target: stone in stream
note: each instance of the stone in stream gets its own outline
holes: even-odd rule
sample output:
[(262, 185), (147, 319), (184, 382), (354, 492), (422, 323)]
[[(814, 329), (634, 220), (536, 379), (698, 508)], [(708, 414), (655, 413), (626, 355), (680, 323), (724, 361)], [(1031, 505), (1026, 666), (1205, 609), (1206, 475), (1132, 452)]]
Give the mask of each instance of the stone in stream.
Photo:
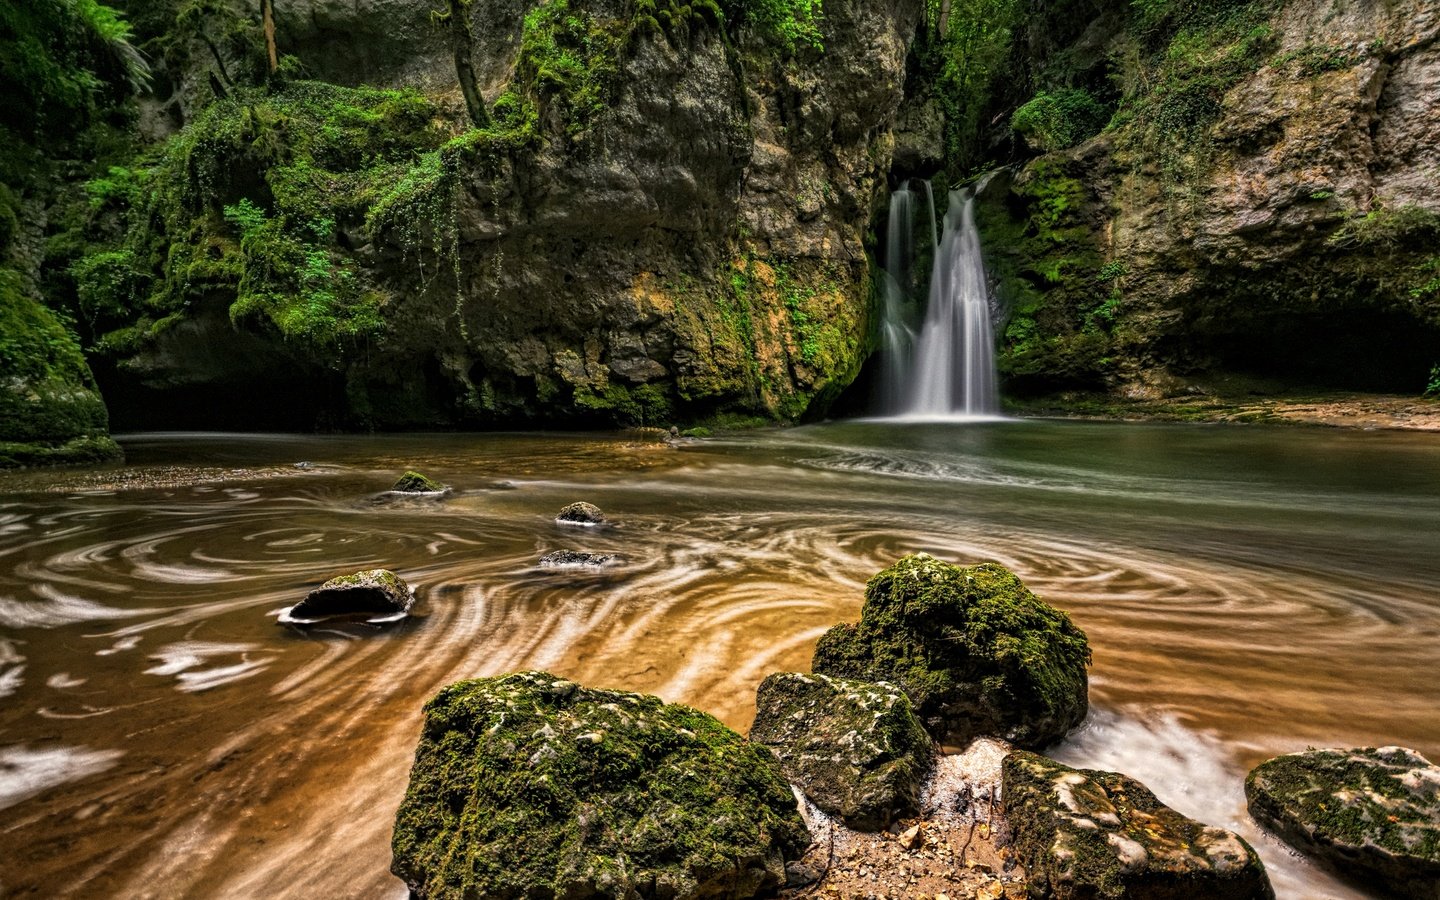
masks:
[(918, 813), (920, 788), (935, 759), (935, 746), (917, 719), (904, 692), (893, 685), (795, 673), (777, 673), (766, 677), (757, 690), (757, 714), (749, 737), (775, 752), (787, 777), (819, 808), (840, 818), (848, 827), (869, 831), (885, 829), (892, 821)]
[(811, 666), (816, 673), (897, 684), (906, 691), (932, 737), (960, 746), (978, 736), (998, 736), (1023, 747), (1041, 747), (1060, 738), (1084, 719), (1088, 708), (1086, 667), (1091, 657), (1086, 637), (1066, 616), (1033, 595), (1014, 573), (995, 563), (959, 568), (922, 554), (905, 557), (869, 580), (859, 623), (838, 625), (820, 637)]
[(556, 517), (555, 521), (559, 524), (563, 525), (586, 526), (593, 527), (607, 524), (607, 520), (599, 508), (587, 502), (577, 502), (564, 507)]
[(445, 493), (449, 491), (448, 487), (418, 472), (408, 469), (396, 482), (390, 490), (396, 493), (419, 494), (426, 494)]
[(337, 618), (360, 619), (373, 624), (397, 621), (407, 615), (414, 602), (414, 591), (404, 580), (389, 569), (373, 569), (330, 579), (307, 595), (304, 600), (281, 613), (279, 620), (282, 624), (309, 624)]
[(622, 562), (618, 555), (566, 550), (557, 550), (546, 554), (540, 558), (538, 565), (547, 568), (602, 568)]
[(1262, 763), (1249, 773), (1245, 786), (1249, 810), (1257, 821), (1296, 848), (1343, 874), (1371, 887), (1382, 887), (1398, 896), (1420, 900), (1440, 900), (1440, 769), (1414, 750), (1391, 746), (1381, 748), (1313, 750), (1276, 757)]
[(1075, 769), (1034, 753), (1015, 750), (1003, 762), (1002, 791), (1016, 856), (1028, 874), (1030, 897), (1063, 900), (1122, 897), (1134, 900), (1273, 900), (1274, 893), (1259, 856), (1242, 838), (1230, 831), (1204, 825), (1162, 804), (1143, 784), (1120, 773)]
[(540, 671), (452, 683), (428, 702), (407, 792), (395, 819), (392, 868), (418, 900), (449, 898), (709, 898), (742, 900), (785, 885), (787, 861), (797, 859), (811, 841), (775, 757), (702, 712), (645, 695), (585, 688)]

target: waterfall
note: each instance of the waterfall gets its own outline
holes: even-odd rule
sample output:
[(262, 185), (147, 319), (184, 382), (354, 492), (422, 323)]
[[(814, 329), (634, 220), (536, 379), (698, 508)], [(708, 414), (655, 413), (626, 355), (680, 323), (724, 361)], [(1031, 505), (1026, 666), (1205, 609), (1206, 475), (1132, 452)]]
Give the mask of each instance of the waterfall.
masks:
[(887, 274), (882, 346), (884, 357), (882, 376), (884, 411), (889, 415), (924, 417), (980, 416), (998, 414), (992, 319), (978, 233), (973, 217), (974, 190), (952, 190), (942, 232), (936, 240), (930, 183), (924, 183), (932, 211), (929, 217), (934, 253), (925, 316), (917, 335), (908, 318), (909, 263), (913, 256), (913, 193), (904, 185), (892, 195), (885, 265)]
[(888, 413), (903, 409), (907, 381), (916, 335), (910, 324), (910, 287), (912, 283), (914, 203), (914, 195), (907, 185), (901, 185), (891, 196), (887, 230), (881, 348), (882, 371), (881, 376), (882, 407)]

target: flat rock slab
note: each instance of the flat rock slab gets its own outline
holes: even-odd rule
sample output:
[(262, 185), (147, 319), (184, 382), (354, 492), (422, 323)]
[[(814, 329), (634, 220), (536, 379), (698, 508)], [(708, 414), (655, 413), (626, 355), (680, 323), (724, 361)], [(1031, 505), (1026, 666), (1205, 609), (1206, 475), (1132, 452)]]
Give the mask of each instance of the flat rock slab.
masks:
[(304, 600), (282, 613), (279, 620), (283, 624), (303, 625), (336, 619), (357, 619), (376, 624), (397, 621), (407, 616), (414, 602), (414, 591), (404, 580), (390, 570), (376, 569), (330, 579), (307, 595)]
[(1088, 709), (1087, 665), (1091, 656), (1085, 635), (1068, 617), (1032, 594), (1016, 575), (996, 563), (961, 568), (921, 553), (903, 558), (868, 581), (860, 623), (837, 625), (818, 641), (811, 667), (816, 673), (896, 684), (907, 692), (930, 735), (943, 742), (961, 747), (976, 737), (998, 737), (1023, 747), (1041, 747), (1060, 738), (1083, 720)]
[(1256, 820), (1293, 846), (1344, 875), (1372, 887), (1379, 886), (1399, 896), (1419, 900), (1440, 900), (1440, 769), (1415, 751), (1394, 746), (1379, 748), (1315, 750), (1281, 756), (1262, 763), (1250, 772), (1245, 787), (1249, 809)]
[(822, 810), (841, 819), (849, 827), (861, 830), (881, 830), (897, 819), (918, 813), (920, 787), (934, 763), (935, 747), (915, 715), (906, 694), (893, 685), (795, 673), (777, 673), (766, 677), (757, 690), (757, 714), (749, 737), (774, 751), (788, 779)]
[(540, 671), (459, 682), (442, 689), (426, 706), (422, 735), (394, 829), (392, 871), (407, 883), (415, 899), (639, 898), (745, 900), (784, 885), (786, 863), (799, 857), (811, 840), (775, 757), (703, 712), (641, 694), (588, 689)]
[(538, 566), (549, 568), (586, 569), (597, 569), (619, 564), (623, 561), (618, 555), (566, 550), (557, 550), (546, 554), (539, 559)]
[(1230, 831), (1204, 825), (1164, 805), (1143, 784), (1122, 774), (1095, 770), (1077, 770), (1034, 753), (1016, 750), (1006, 757), (1003, 766), (1003, 796), (1015, 850), (1029, 877), (1030, 897), (1066, 900), (1118, 897), (1147, 900), (1271, 900), (1275, 897), (1261, 860), (1242, 838)]

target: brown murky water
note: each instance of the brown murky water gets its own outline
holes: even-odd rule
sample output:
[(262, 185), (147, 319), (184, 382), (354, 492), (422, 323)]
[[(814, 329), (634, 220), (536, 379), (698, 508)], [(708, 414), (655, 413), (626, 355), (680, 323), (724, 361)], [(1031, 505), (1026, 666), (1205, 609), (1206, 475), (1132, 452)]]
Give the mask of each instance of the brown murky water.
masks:
[[(748, 727), (756, 684), (771, 670), (807, 668), (814, 641), (829, 625), (857, 616), (865, 579), (903, 553), (922, 550), (962, 563), (995, 559), (1017, 570), (1039, 594), (1071, 612), (1093, 643), (1092, 720), (1055, 752), (1066, 760), (1129, 771), (1178, 808), (1253, 837), (1285, 897), (1356, 897), (1255, 831), (1243, 814), (1242, 773), (1263, 756), (1313, 745), (1405, 744), (1440, 759), (1440, 435), (1286, 429), (1008, 422), (985, 424), (848, 423), (751, 434), (675, 447), (618, 436), (546, 434), (354, 437), (147, 435), (124, 440), (132, 466), (112, 473), (16, 473), (0, 481), (0, 897), (403, 897), (403, 886), (388, 874), (390, 831), (427, 696), (452, 679), (540, 667), (589, 684), (650, 692), (705, 708), (740, 730)], [(375, 566), (393, 567), (418, 588), (417, 616), (391, 630), (324, 629), (304, 634), (276, 624), (277, 613), (327, 576)], [(367, 499), (412, 465), (457, 488), (445, 502), (376, 506)], [(597, 574), (535, 568), (541, 553), (563, 548), (622, 553), (627, 564)], [(553, 513), (576, 498), (598, 503), (621, 527), (593, 532), (555, 526)]]

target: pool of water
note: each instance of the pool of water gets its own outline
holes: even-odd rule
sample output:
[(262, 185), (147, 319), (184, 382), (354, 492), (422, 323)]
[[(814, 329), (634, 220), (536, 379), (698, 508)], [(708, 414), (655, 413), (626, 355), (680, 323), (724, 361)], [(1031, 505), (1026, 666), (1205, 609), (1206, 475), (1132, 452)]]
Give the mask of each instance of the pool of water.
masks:
[[(1409, 745), (1436, 759), (1440, 742), (1440, 435), (1314, 429), (1013, 421), (952, 423), (872, 421), (761, 431), (673, 446), (621, 433), (349, 436), (158, 434), (123, 437), (130, 465), (106, 472), (25, 472), (0, 475), (0, 843), (0, 895), (214, 897), (405, 896), (388, 869), (391, 819), (403, 793), (425, 698), (455, 679), (537, 667), (592, 685), (648, 692), (706, 709), (743, 732), (751, 721), (755, 686), (772, 670), (807, 670), (815, 639), (833, 623), (857, 618), (865, 580), (903, 554), (922, 550), (958, 563), (1001, 561), (1088, 632), (1094, 652), (1091, 720), (1051, 753), (1068, 762), (1117, 769), (1143, 779), (1165, 802), (1211, 823), (1240, 829), (1264, 855), (1281, 898), (1358, 897), (1256, 830), (1243, 811), (1243, 772), (1266, 756), (1313, 746)], [(394, 569), (418, 589), (414, 616), (396, 628), (295, 630), (276, 623), (278, 613), (328, 577), (378, 565)], [(371, 499), (412, 466), (454, 487), (445, 501), (378, 504)], [(624, 564), (593, 573), (537, 568), (538, 557), (557, 548), (621, 554)], [(557, 527), (553, 515), (574, 499), (597, 503), (618, 527), (594, 530)]]

